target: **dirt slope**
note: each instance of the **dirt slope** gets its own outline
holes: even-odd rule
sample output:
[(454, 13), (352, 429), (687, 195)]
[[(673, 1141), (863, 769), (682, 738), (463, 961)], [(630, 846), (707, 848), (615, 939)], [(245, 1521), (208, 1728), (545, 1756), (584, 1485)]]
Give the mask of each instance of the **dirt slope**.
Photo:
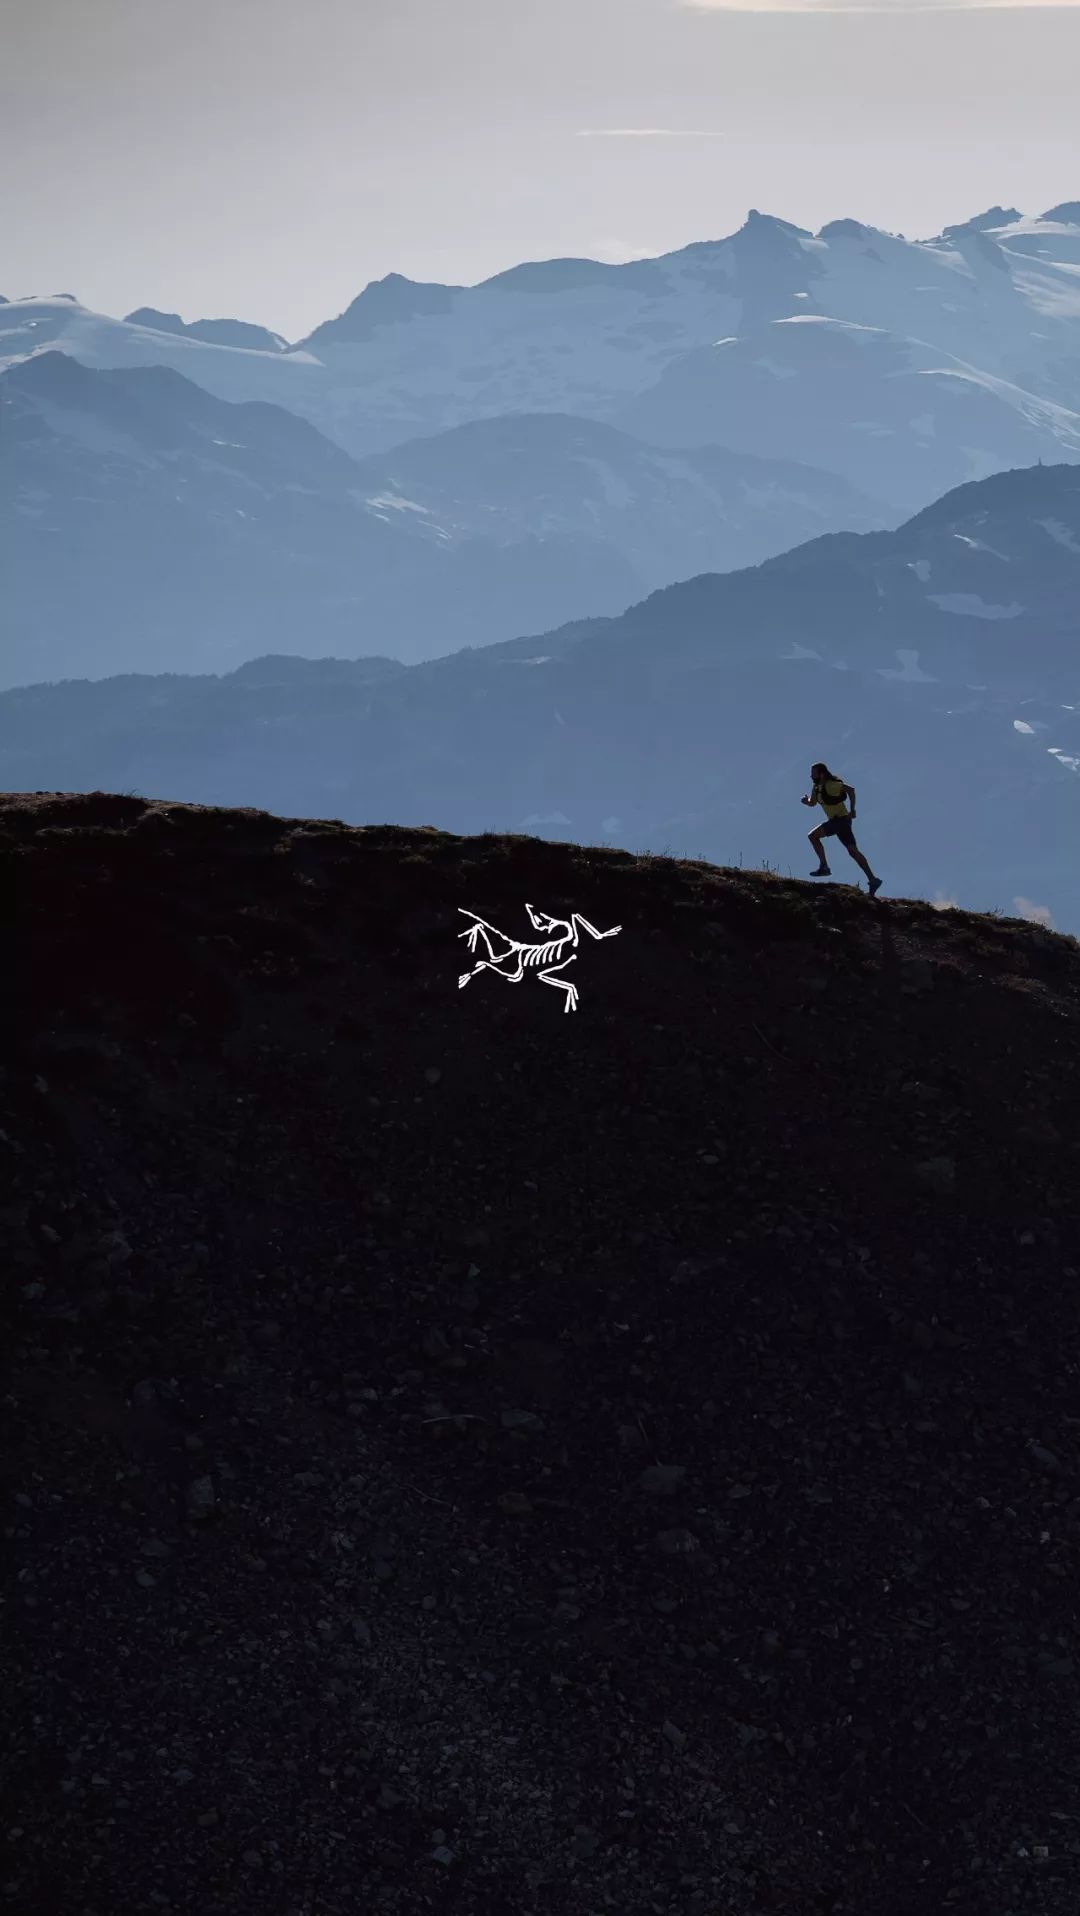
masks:
[[(1080, 951), (1036, 928), (689, 864), (508, 838), (311, 823), (115, 796), (0, 799), (0, 855), (13, 922), (0, 1111), (7, 1273), (3, 1281), (4, 1900), (30, 1916), (349, 1916), (369, 1910), (522, 1916), (986, 1913), (1075, 1911), (1080, 1890), (1077, 1591)], [(579, 951), (577, 1013), (537, 978), (457, 980), (470, 965), (461, 906), (526, 939), (525, 902), (621, 932)]]

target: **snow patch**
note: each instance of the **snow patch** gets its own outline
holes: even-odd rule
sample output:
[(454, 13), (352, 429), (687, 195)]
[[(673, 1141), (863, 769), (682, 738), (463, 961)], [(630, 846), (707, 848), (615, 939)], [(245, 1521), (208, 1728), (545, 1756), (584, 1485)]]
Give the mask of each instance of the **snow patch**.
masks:
[(1007, 563), (1011, 562), (1007, 555), (977, 539), (957, 532), (953, 534), (954, 538), (966, 544), (974, 550), (985, 552)]
[(909, 567), (915, 574), (920, 583), (927, 583), (931, 574), (931, 563), (925, 559), (909, 562)]
[(1049, 535), (1055, 542), (1074, 553), (1080, 555), (1080, 545), (1073, 536), (1070, 530), (1060, 522), (1052, 519), (1036, 521)]
[(798, 378), (797, 368), (787, 367), (763, 356), (753, 360), (751, 363), (779, 379)]
[(430, 509), (397, 494), (383, 494), (364, 499), (365, 506), (377, 511), (388, 508), (399, 511), (409, 511), (430, 517)]
[(919, 663), (919, 652), (907, 649), (897, 649), (895, 655), (900, 661), (900, 669), (892, 668), (879, 668), (880, 675), (899, 683), (936, 683), (937, 681), (923, 671)]
[(771, 323), (777, 326), (823, 326), (847, 333), (881, 333), (882, 328), (852, 321), (839, 319), (825, 314), (801, 314), (778, 319)]
[(989, 604), (976, 594), (966, 593), (928, 594), (930, 599), (944, 611), (955, 615), (976, 617), (992, 620), (1015, 617), (1023, 613), (1024, 607), (1014, 602), (1006, 606)]

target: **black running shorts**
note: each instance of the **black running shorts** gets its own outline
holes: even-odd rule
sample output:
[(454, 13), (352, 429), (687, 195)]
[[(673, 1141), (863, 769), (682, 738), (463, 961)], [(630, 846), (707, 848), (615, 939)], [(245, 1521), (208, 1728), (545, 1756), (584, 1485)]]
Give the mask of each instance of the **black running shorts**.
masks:
[(827, 819), (822, 829), (822, 835), (827, 837), (836, 836), (845, 847), (851, 847), (854, 843), (854, 836), (850, 817), (844, 815)]

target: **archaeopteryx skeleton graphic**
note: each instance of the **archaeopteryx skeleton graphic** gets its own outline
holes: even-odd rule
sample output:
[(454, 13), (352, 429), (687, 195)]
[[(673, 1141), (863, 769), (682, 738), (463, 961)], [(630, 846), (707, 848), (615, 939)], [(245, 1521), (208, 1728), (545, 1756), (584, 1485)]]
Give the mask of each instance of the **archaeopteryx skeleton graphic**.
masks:
[[(494, 971), (508, 982), (521, 983), (527, 969), (534, 970), (540, 981), (561, 988), (566, 994), (564, 1012), (576, 1010), (579, 993), (572, 982), (554, 975), (576, 959), (580, 927), (598, 941), (619, 934), (621, 925), (601, 932), (576, 912), (568, 919), (559, 919), (538, 911), (528, 902), (525, 908), (534, 929), (549, 936), (542, 942), (524, 942), (509, 937), (474, 913), (461, 908), (457, 909), (475, 921), (468, 930), (457, 936), (468, 939), (470, 951), (475, 952), (481, 938), (489, 954), (468, 971), (459, 975), (459, 989), (482, 970)], [(492, 935), (506, 948), (497, 954), (492, 944)], [(501, 969), (508, 960), (516, 960), (516, 970)]]

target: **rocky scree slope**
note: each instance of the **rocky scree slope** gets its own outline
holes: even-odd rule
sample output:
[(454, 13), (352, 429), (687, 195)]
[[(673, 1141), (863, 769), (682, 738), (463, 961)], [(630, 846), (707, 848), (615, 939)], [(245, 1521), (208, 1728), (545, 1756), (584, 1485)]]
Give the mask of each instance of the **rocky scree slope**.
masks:
[[(5, 1557), (4, 1894), (22, 1911), (333, 1912), (855, 1912), (1074, 1910), (1079, 1862), (1075, 1738), (1080, 952), (1036, 928), (680, 862), (515, 838), (295, 820), (97, 794), (12, 795), (0, 801), (4, 897), (14, 914), (0, 1106), (8, 1266), (3, 1288)], [(578, 1013), (531, 976), (518, 988), (483, 973), (461, 991), (463, 906), (525, 937), (524, 900), (622, 931), (580, 950)]]

